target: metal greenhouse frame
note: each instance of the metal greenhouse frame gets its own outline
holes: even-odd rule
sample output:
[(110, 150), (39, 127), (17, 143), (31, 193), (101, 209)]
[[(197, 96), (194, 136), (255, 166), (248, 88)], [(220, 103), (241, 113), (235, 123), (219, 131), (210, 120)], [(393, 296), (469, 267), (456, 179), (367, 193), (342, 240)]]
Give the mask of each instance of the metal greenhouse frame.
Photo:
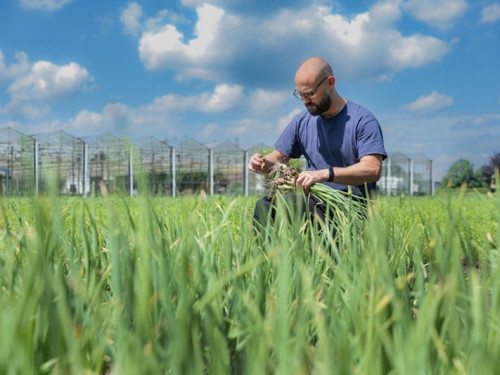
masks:
[(410, 186), (412, 195), (433, 195), (434, 193), (433, 189), (432, 168), (432, 160), (423, 154), (419, 153), (411, 158), (411, 182)]
[(0, 129), (0, 196), (11, 195), (33, 195), (35, 191), (34, 149), (34, 139), (9, 127)]
[(246, 167), (245, 158), (245, 151), (238, 146), (230, 142), (226, 141), (217, 145), (212, 148), (213, 174), (213, 191), (210, 193), (221, 194), (244, 195), (244, 175)]
[(393, 195), (410, 194), (410, 158), (399, 152), (397, 152), (392, 154), (384, 161), (383, 166), (382, 176), (378, 183), (377, 183), (379, 191), (383, 194), (388, 195)]
[[(267, 175), (250, 172), (247, 167), (250, 156), (256, 152), (266, 153), (271, 147), (261, 143), (246, 150), (228, 140), (210, 147), (189, 138), (174, 146), (153, 137), (145, 137), (136, 141), (117, 138), (109, 133), (93, 137), (77, 138), (64, 131), (27, 135), (8, 127), (0, 130), (0, 195), (29, 195), (56, 191), (60, 194), (86, 196), (90, 194), (122, 193), (128, 195), (136, 195), (139, 189), (143, 189), (145, 193), (156, 196), (172, 196), (202, 193), (209, 195), (220, 194), (245, 195), (265, 195), (267, 190)], [(411, 158), (397, 151), (390, 155), (383, 163), (382, 176), (377, 184), (379, 193), (389, 195), (434, 195), (434, 185), (432, 175), (432, 160), (420, 153)], [(307, 167), (303, 156), (300, 161)]]
[(96, 137), (88, 138), (84, 138), (87, 145), (87, 152), (88, 174), (90, 190), (96, 195), (121, 192), (124, 193), (132, 193), (134, 188), (130, 169), (131, 163), (129, 159), (129, 144), (122, 140), (108, 133)]
[(388, 195), (399, 195), (403, 194), (416, 195), (434, 195), (432, 172), (432, 160), (420, 153), (411, 158), (399, 152), (391, 154), (384, 162), (383, 167), (382, 176), (378, 184), (379, 191), (383, 194)]
[(175, 150), (175, 184), (174, 197), (176, 194), (183, 195), (197, 193), (202, 191), (207, 192), (211, 188), (210, 177), (211, 175), (210, 152), (209, 148), (190, 138), (185, 140), (176, 146), (174, 146)]
[(63, 131), (55, 131), (55, 132), (33, 135), (35, 142), (35, 170), (36, 192), (47, 192), (51, 185), (61, 194), (70, 195), (83, 194), (85, 187), (84, 180), (85, 182), (84, 162), (85, 158), (84, 143), (81, 139), (75, 137)]
[(135, 179), (141, 178), (147, 187), (148, 191), (151, 195), (172, 195), (173, 173), (173, 165), (172, 160), (173, 152), (173, 148), (165, 142), (161, 141), (154, 137), (148, 137), (137, 141), (137, 151), (139, 154), (138, 162), (133, 164), (138, 166), (134, 170)]
[[(261, 195), (265, 194), (266, 190), (266, 175), (250, 172), (249, 173), (247, 168), (245, 168), (247, 176), (247, 194), (254, 195), (252, 194)], [(246, 158), (245, 167), (248, 162), (249, 158), (256, 152), (264, 152), (262, 151), (271, 148), (264, 144), (260, 143), (248, 149), (246, 153), (247, 157)]]

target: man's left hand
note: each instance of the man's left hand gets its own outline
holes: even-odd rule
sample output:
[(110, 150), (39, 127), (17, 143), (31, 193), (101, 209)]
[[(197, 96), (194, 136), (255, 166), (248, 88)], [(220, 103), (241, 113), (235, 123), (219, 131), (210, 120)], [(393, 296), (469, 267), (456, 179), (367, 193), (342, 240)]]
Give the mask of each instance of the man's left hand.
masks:
[[(328, 177), (328, 170), (315, 170), (316, 171), (302, 171), (299, 175), (296, 180), (296, 185), (301, 186), (304, 192), (307, 193), (309, 192), (309, 188), (315, 183), (321, 182), (325, 182)], [(325, 171), (327, 172), (325, 177)]]

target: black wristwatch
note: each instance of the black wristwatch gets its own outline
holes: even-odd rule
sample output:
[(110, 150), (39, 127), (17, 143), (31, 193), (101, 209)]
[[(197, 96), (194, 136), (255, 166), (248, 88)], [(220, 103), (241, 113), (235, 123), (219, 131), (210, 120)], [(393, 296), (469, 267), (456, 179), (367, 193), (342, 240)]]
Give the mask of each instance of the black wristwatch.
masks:
[(335, 175), (334, 171), (334, 167), (332, 166), (330, 167), (329, 168), (329, 173), (328, 182), (333, 182)]

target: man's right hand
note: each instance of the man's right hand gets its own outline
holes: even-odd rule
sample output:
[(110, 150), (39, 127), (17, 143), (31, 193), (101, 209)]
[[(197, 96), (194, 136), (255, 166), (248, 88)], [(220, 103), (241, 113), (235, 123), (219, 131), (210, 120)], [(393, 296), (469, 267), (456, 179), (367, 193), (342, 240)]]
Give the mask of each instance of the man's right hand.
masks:
[(248, 167), (250, 171), (258, 173), (264, 173), (265, 163), (266, 161), (262, 155), (258, 153), (256, 153), (251, 156), (249, 161), (248, 163)]

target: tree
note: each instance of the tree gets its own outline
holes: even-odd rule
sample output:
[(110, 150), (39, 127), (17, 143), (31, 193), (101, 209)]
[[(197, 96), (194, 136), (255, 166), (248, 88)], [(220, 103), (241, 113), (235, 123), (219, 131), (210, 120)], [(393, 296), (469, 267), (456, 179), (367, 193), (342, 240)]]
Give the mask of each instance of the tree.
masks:
[(500, 169), (500, 153), (496, 151), (490, 159), (490, 165), (496, 168)]
[(487, 165), (485, 165), (481, 168), (482, 172), (483, 179), (488, 183), (490, 182), (491, 178), (494, 174), (495, 173), (495, 169), (500, 169), (500, 153), (497, 152), (492, 155), (490, 159), (490, 163)]
[(468, 188), (478, 188), (485, 187), (486, 185), (482, 176), (482, 171), (479, 169), (475, 172), (472, 164), (468, 160), (464, 159), (460, 159), (452, 164), (447, 174), (443, 179), (440, 185), (442, 187), (454, 188), (458, 188), (465, 184)]

